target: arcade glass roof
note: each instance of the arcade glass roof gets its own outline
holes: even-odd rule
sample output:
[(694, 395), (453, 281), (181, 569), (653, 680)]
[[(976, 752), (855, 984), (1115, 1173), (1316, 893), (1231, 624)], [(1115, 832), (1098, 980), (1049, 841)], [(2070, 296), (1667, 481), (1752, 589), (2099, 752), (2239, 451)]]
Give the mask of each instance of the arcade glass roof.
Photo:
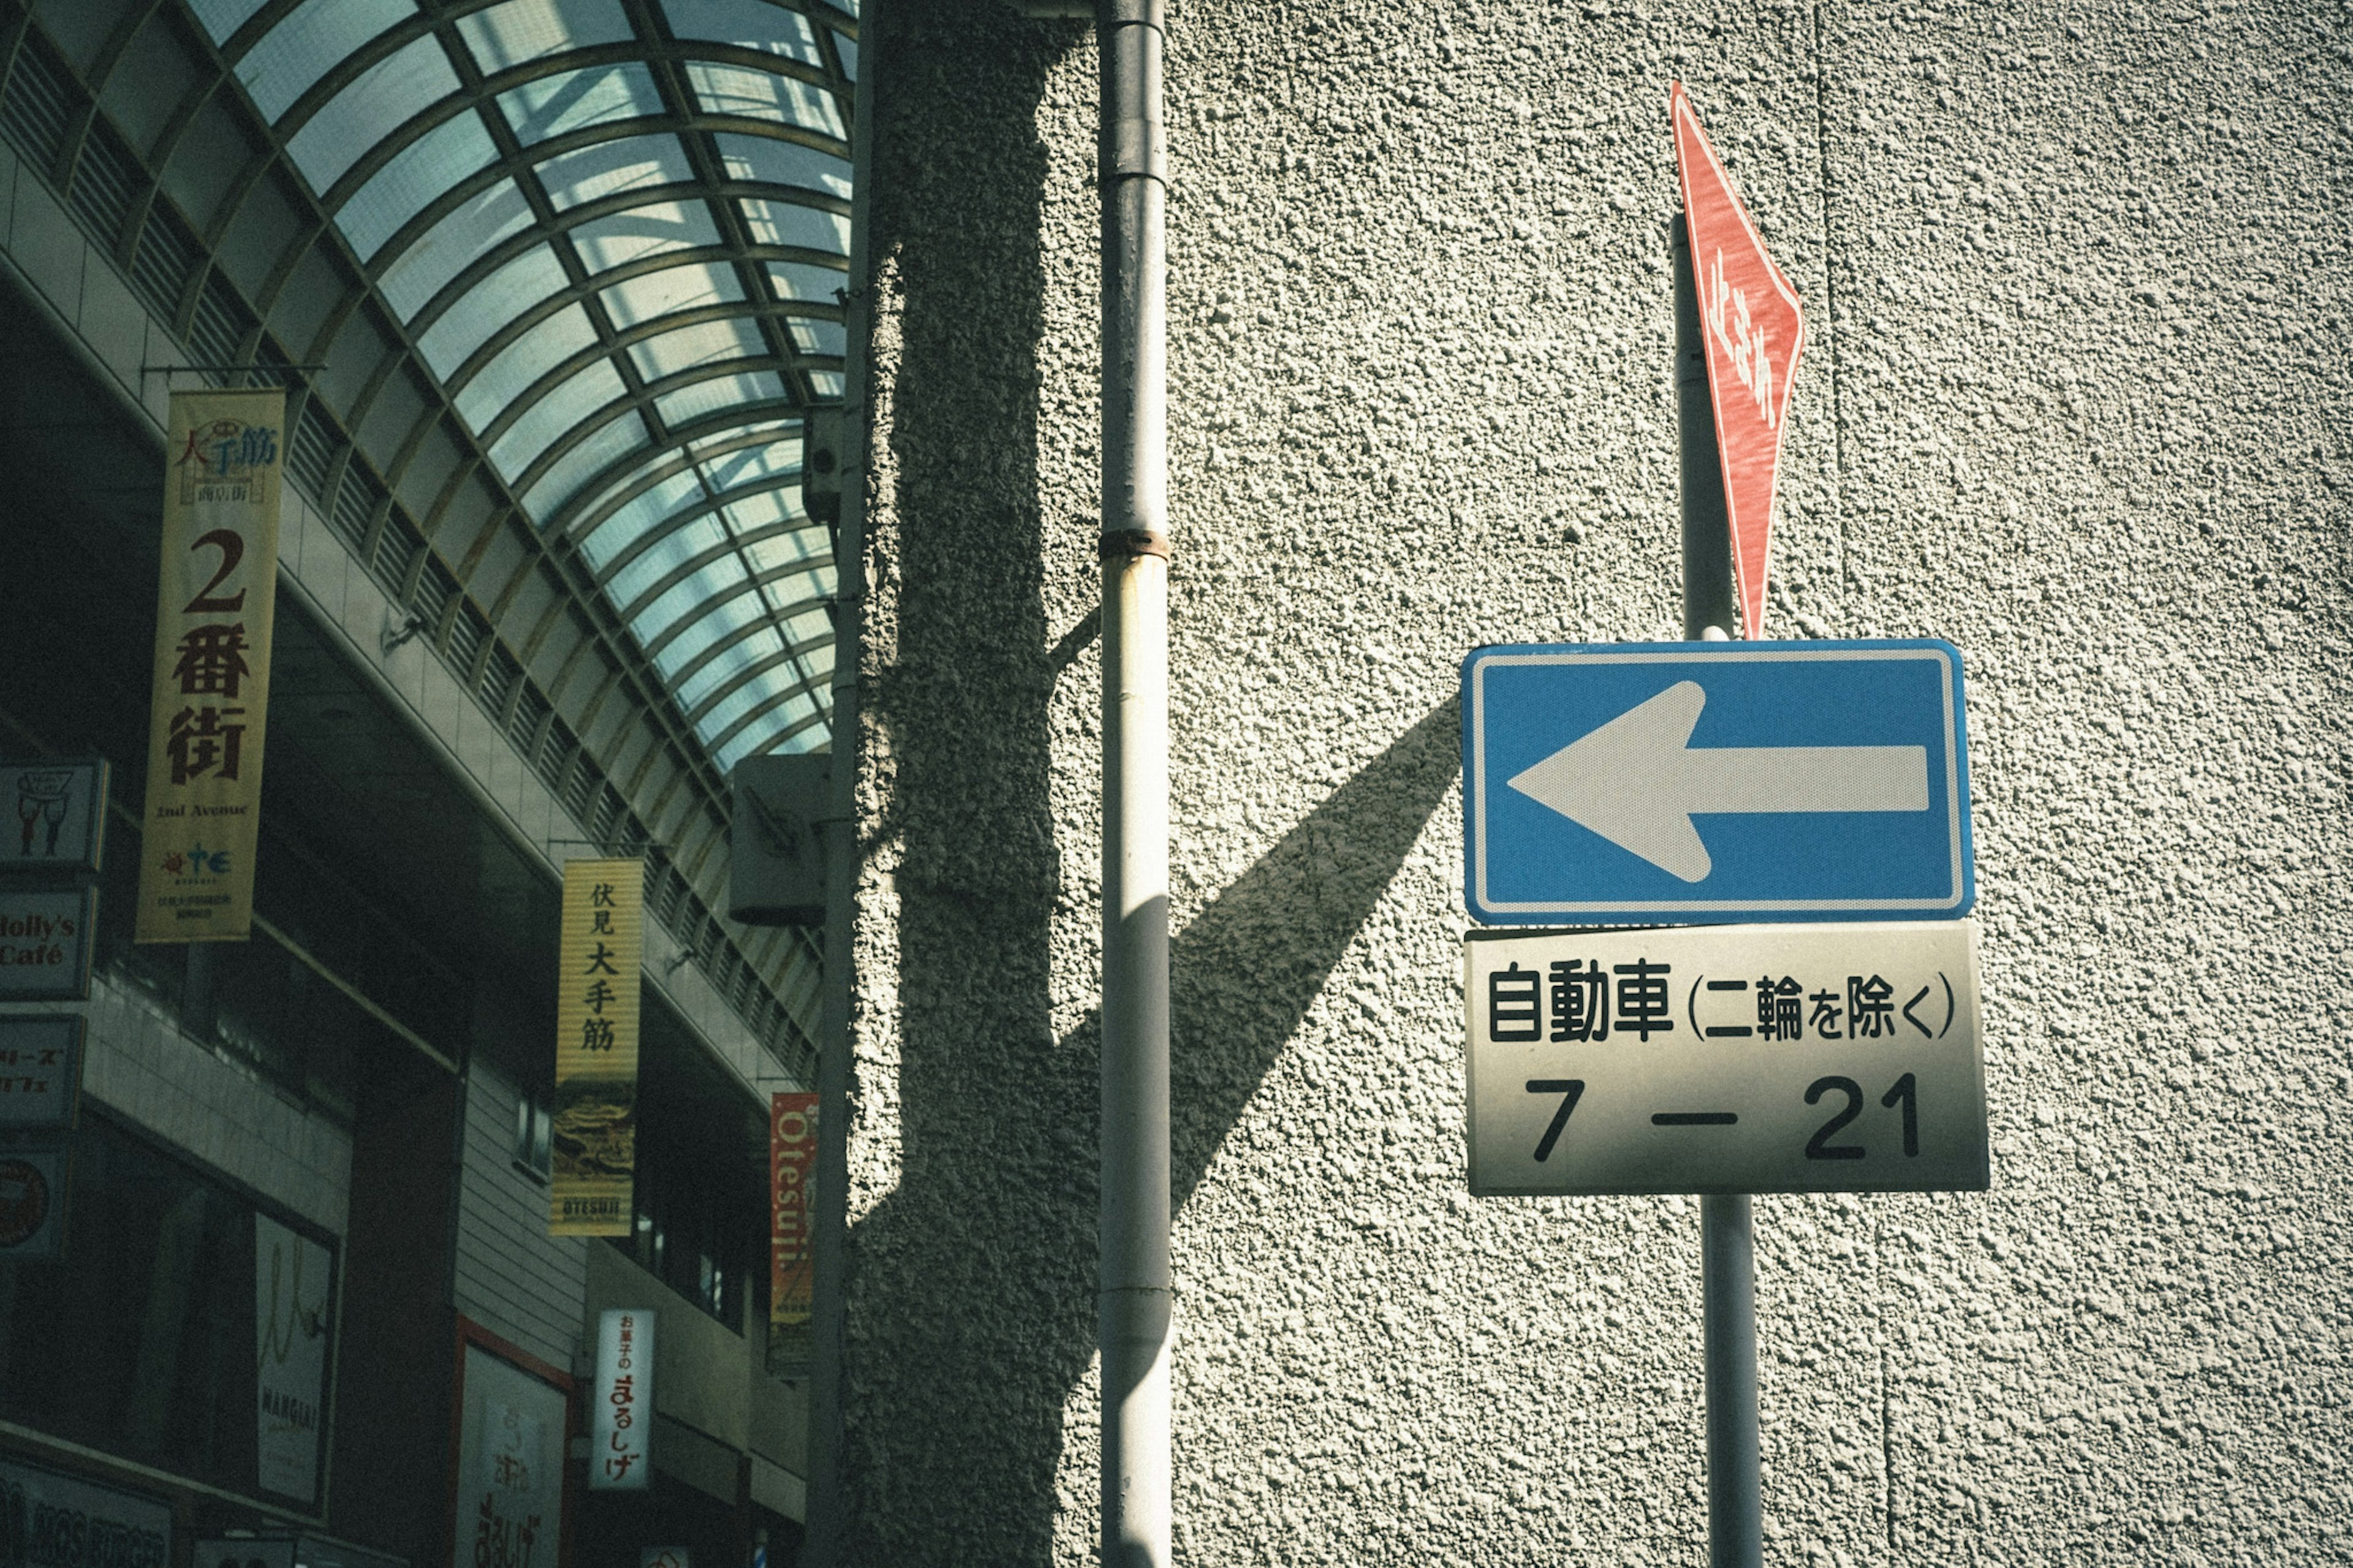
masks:
[(193, 9), (536, 527), (575, 551), (721, 769), (749, 754), (826, 744), (834, 573), (828, 531), (800, 509), (802, 415), (843, 395), (857, 0), (191, 0)]

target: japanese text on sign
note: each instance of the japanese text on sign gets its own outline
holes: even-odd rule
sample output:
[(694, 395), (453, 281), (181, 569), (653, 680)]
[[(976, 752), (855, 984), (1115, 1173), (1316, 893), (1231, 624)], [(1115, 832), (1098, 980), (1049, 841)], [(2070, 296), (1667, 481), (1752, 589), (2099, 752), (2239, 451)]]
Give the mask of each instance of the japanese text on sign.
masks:
[(1466, 942), (1470, 1184), (1476, 1194), (1971, 1190), (1989, 1182), (1973, 925), (1968, 922), (1719, 927), (1556, 933)]
[(551, 1234), (615, 1237), (628, 1234), (631, 1216), (635, 1159), (635, 1112), (642, 929), (642, 866), (635, 859), (575, 860), (566, 864), (559, 958), (555, 1087), (552, 1110)]
[(649, 1446), (652, 1422), (656, 1315), (651, 1310), (607, 1309), (600, 1314), (596, 1392), (592, 1415), (590, 1475), (593, 1490), (639, 1490), (650, 1486)]
[[(1767, 973), (1755, 978), (1696, 976), (1691, 984), (1685, 1025), (1691, 1035), (1704, 1039), (1757, 1038), (1770, 1041), (1895, 1039), (1900, 1022), (1923, 1039), (1938, 1037), (1950, 1024), (1952, 1000), (1948, 980), (1939, 1003), (1937, 980), (1924, 981), (1899, 1007), (1894, 984), (1879, 973), (1818, 976), (1813, 985), (1793, 974)], [(1674, 1032), (1672, 966), (1638, 956), (1632, 962), (1609, 964), (1580, 958), (1552, 961), (1542, 973), (1514, 963), (1488, 976), (1488, 1038), (1497, 1042), (1593, 1042), (1630, 1034), (1643, 1041)]]
[(135, 936), (139, 942), (242, 941), (249, 932), (276, 586), (284, 395), (270, 391), (175, 393), (171, 407), (171, 468), (164, 503), (148, 768)]

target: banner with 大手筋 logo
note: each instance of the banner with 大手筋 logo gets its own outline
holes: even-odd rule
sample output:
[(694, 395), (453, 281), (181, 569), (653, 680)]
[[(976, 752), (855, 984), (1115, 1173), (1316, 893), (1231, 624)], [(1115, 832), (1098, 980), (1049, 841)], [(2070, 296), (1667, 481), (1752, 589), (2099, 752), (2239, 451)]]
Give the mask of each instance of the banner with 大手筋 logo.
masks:
[(242, 941), (249, 936), (273, 619), (283, 450), (284, 393), (273, 390), (176, 392), (172, 396), (147, 774), (134, 936), (141, 942)]
[(550, 1232), (558, 1236), (621, 1236), (628, 1234), (632, 1215), (642, 925), (643, 864), (636, 858), (572, 860), (565, 865), (559, 958), (558, 1035), (552, 1120)]

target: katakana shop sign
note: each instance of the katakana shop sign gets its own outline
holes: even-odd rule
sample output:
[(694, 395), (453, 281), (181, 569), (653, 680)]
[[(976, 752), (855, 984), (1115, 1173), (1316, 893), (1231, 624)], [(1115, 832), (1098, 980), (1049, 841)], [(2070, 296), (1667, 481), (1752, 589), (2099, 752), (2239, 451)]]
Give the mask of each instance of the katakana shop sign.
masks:
[(242, 941), (249, 934), (273, 624), (283, 451), (284, 395), (276, 390), (176, 392), (172, 396), (149, 751), (134, 940), (144, 942)]
[(795, 1375), (813, 1363), (813, 1280), (811, 1181), (816, 1159), (818, 1096), (805, 1092), (781, 1092), (771, 1095), (771, 1302), (767, 1364), (772, 1375)]
[(1468, 1127), (1471, 1191), (1479, 1195), (1984, 1190), (1989, 1181), (1974, 921), (1737, 926), (1475, 936), (1465, 942), (1469, 1039)]
[(84, 1020), (78, 1015), (21, 1016), (0, 1018), (0, 1130), (46, 1129), (70, 1130), (77, 1119), (83, 1051)]
[(649, 1309), (607, 1309), (600, 1314), (596, 1381), (590, 1421), (589, 1485), (592, 1490), (643, 1490), (650, 1486), (649, 1444), (654, 1415), (653, 1401), (656, 1313)]
[(559, 962), (558, 1034), (552, 1121), (550, 1234), (560, 1236), (626, 1236), (632, 1217), (642, 930), (643, 863), (634, 858), (574, 860), (565, 865)]

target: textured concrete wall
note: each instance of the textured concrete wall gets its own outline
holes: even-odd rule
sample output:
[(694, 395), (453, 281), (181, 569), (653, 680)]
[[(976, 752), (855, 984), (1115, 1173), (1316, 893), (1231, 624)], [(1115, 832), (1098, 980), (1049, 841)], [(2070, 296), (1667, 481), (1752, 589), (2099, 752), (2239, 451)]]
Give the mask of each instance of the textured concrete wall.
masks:
[[(1456, 661), (1474, 643), (1677, 634), (1666, 87), (1683, 77), (1812, 321), (1788, 439), (1772, 619), (1782, 636), (1946, 636), (1969, 657), (1996, 1184), (1991, 1194), (1757, 1203), (1768, 1559), (1778, 1563), (2308, 1563), (2353, 1557), (2348, 1351), (2345, 741), (2353, 49), (2345, 6), (1742, 6), (1184, 0), (1170, 55), (1175, 737), (1177, 1535), (1186, 1563), (1697, 1563), (1704, 1528), (1696, 1205), (1679, 1199), (1472, 1202), (1462, 1184)], [(1097, 732), (1092, 49), (1082, 31), (962, 0), (874, 4), (876, 410), (854, 1146), (849, 1465), (860, 1563), (1092, 1562)]]

